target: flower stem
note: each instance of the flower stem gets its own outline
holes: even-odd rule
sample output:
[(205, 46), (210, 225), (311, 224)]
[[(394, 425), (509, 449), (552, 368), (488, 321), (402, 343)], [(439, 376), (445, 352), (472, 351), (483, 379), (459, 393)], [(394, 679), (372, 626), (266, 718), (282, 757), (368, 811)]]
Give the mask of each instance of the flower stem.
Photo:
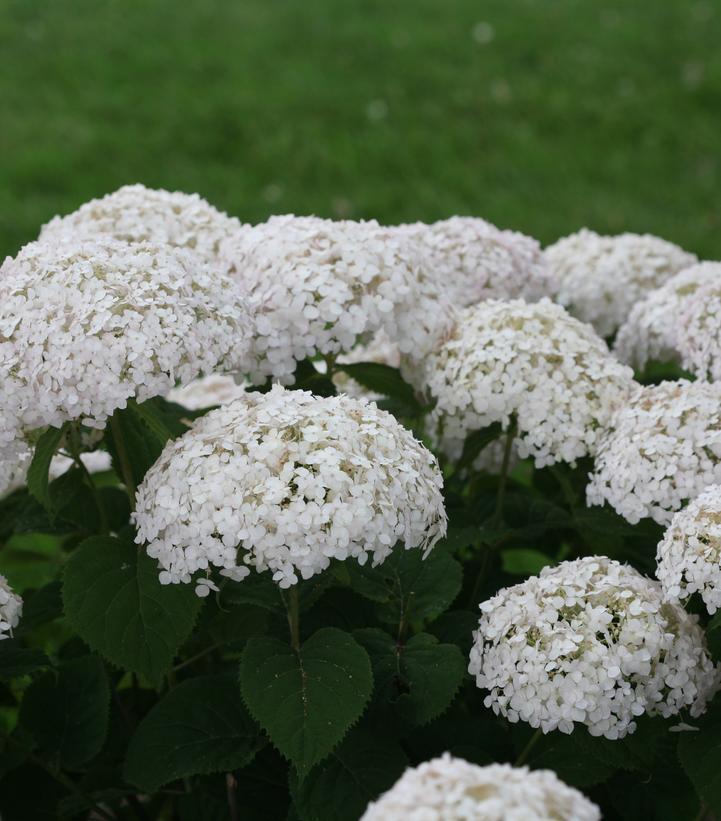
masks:
[(136, 488), (131, 464), (122, 433), (117, 414), (110, 417), (110, 426), (122, 476), (121, 477), (125, 486), (130, 502), (131, 511), (135, 509)]
[(299, 604), (297, 586), (292, 586), (289, 592), (288, 601), (286, 606), (289, 629), (290, 633), (291, 645), (296, 652), (299, 652), (300, 648), (299, 617)]
[(543, 735), (542, 731), (539, 727), (531, 737), (517, 758), (514, 764), (517, 767), (523, 765), (527, 760), (532, 750)]
[(505, 445), (499, 482), (495, 510), (491, 522), (492, 527), (498, 526), (503, 520), (503, 513), (507, 480), (513, 444), (517, 429), (515, 418), (513, 418), (506, 433)]

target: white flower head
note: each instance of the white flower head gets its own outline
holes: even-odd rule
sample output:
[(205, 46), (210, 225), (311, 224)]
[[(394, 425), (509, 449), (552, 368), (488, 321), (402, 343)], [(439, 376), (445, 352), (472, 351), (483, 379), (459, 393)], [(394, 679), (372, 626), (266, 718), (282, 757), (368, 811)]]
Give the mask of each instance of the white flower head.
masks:
[(590, 506), (607, 504), (633, 525), (646, 516), (661, 524), (669, 524), (673, 514), (709, 485), (721, 482), (721, 384), (697, 383), (680, 380), (636, 389), (626, 404), (615, 413), (603, 435), (587, 489), (587, 501)]
[(232, 375), (215, 373), (197, 379), (187, 384), (173, 388), (165, 398), (169, 401), (180, 405), (191, 411), (199, 410), (218, 405), (226, 404), (244, 395), (247, 387), (245, 383), (240, 383)]
[(220, 242), (243, 228), (239, 220), (219, 211), (199, 195), (147, 188), (141, 184), (124, 186), (112, 193), (84, 204), (76, 211), (61, 217), (57, 216), (42, 228), (40, 239), (51, 241), (65, 235), (87, 238), (107, 238), (133, 243), (151, 243), (157, 245), (192, 249), (207, 262), (216, 263)]
[(713, 485), (707, 488), (686, 507), (675, 514), (657, 549), (657, 575), (668, 598), (684, 600), (696, 592), (700, 593), (709, 613), (714, 614), (721, 606), (721, 485)]
[(556, 289), (550, 268), (537, 240), (516, 231), (502, 230), (480, 218), (455, 216), (432, 224), (417, 223), (398, 226), (395, 231), (412, 239), (423, 257), (423, 266), (437, 277), (452, 303), (460, 307), (465, 307), (487, 299), (509, 299), (521, 297), (530, 301), (553, 295)]
[(648, 234), (625, 233), (614, 236), (603, 236), (585, 228), (562, 239), (545, 249), (546, 258), (558, 283), (557, 300), (575, 316), (593, 325), (603, 337), (611, 336), (624, 321), (635, 304), (678, 272), (696, 262), (697, 257), (674, 244)]
[(283, 383), (290, 383), (298, 361), (318, 355), (335, 355), (348, 351), (383, 328), (404, 354), (420, 359), (450, 322), (450, 306), (445, 304), (435, 280), (423, 271), (412, 243), (371, 222), (338, 221), (281, 215), (237, 234), (220, 248), (223, 262), (247, 288), (258, 310), (254, 352), (256, 363), (250, 375), (254, 382), (263, 382), (269, 375)]
[(417, 372), (414, 379), (436, 403), (429, 417), (430, 429), (444, 452), (453, 460), (459, 456), (467, 434), (499, 421), (506, 427), (515, 414), (518, 426), (517, 454), (522, 458), (533, 456), (538, 467), (561, 461), (572, 462), (595, 451), (601, 430), (634, 385), (632, 371), (612, 357), (606, 345), (589, 326), (568, 315), (562, 307), (545, 299), (529, 305), (522, 300), (484, 302), (462, 311), (453, 331)]
[(133, 397), (141, 402), (156, 395), (165, 395), (177, 381), (184, 382), (217, 369), (240, 369), (246, 358), (253, 323), (245, 299), (232, 280), (213, 274), (192, 252), (146, 244), (131, 245), (112, 240), (73, 240), (27, 244), (15, 258), (7, 258), (0, 268), (0, 452), (11, 464), (27, 447), (22, 439), (28, 432), (49, 425), (57, 427), (70, 420), (81, 420), (87, 427), (102, 428), (110, 415)]
[(713, 267), (713, 272), (688, 299), (686, 304), (678, 319), (677, 339), (683, 367), (702, 380), (721, 381), (721, 263), (708, 264), (708, 268)]
[(721, 263), (704, 262), (692, 266), (675, 275), (660, 287), (648, 293), (646, 297), (634, 305), (625, 321), (619, 329), (614, 342), (614, 352), (621, 361), (642, 370), (649, 361), (681, 363), (678, 335), (680, 317), (685, 313), (690, 302), (702, 286), (715, 282), (721, 284)]
[(568, 786), (549, 770), (530, 770), (526, 767), (513, 767), (507, 764), (476, 765), (446, 753), (440, 757), (406, 770), (393, 787), (368, 806), (360, 821), (529, 821), (533, 819), (555, 819), (559, 821), (601, 821), (600, 809), (577, 790)]
[(12, 631), (18, 625), (22, 612), (23, 603), (22, 598), (13, 592), (4, 576), (0, 575), (0, 640), (12, 637)]
[(276, 384), (268, 394), (252, 392), (199, 418), (187, 434), (168, 444), (138, 489), (136, 519), (139, 543), (146, 542), (148, 555), (159, 560), (161, 583), (189, 583), (196, 572), (216, 567), (232, 571), (225, 574), (235, 579), (236, 568), (254, 567), (259, 571), (270, 570), (281, 589), (326, 570), (332, 559), (384, 562), (397, 542), (427, 551), (446, 533), (446, 517), (442, 496), (442, 478), (434, 456), (390, 415), (373, 404), (344, 396), (320, 398), (303, 391), (289, 391)]
[(635, 719), (643, 714), (671, 717), (687, 707), (694, 718), (702, 714), (719, 685), (719, 673), (708, 656), (704, 634), (696, 616), (689, 615), (679, 604), (665, 600), (661, 586), (630, 567), (604, 557), (588, 557), (545, 568), (539, 575), (502, 591), (479, 606), (482, 613), (470, 655), (469, 672), (476, 677), (477, 687), (489, 691), (484, 704), (513, 722), (524, 721), (546, 733), (557, 729), (569, 734), (577, 723), (586, 726), (590, 734), (616, 740), (635, 730)]

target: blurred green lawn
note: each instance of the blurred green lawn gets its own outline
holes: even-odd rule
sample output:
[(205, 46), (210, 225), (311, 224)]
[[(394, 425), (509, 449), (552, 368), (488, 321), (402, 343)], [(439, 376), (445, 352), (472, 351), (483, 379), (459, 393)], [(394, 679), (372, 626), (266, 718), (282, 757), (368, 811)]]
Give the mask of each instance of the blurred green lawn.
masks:
[(202, 193), (216, 205), (252, 222), (278, 212), (377, 218), (384, 221), (430, 220), (458, 213), (474, 214), (533, 234), (546, 242), (585, 225), (613, 232), (625, 229), (658, 233), (708, 257), (721, 257), (719, 188), (721, 132), (721, 2), (707, 0), (302, 0), (0, 0), (0, 258), (35, 236), (42, 221), (129, 181)]

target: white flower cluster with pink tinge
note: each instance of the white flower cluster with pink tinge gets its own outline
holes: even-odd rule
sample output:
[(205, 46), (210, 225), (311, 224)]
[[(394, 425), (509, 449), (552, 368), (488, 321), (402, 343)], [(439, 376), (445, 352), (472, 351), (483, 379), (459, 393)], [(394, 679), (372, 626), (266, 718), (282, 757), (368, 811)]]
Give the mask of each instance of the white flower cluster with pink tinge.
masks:
[(465, 307), (487, 299), (511, 299), (520, 297), (530, 301), (554, 295), (556, 287), (551, 271), (538, 241), (519, 232), (501, 229), (480, 218), (455, 216), (432, 224), (416, 223), (397, 226), (396, 231), (414, 242), (423, 260), (423, 267), (437, 277), (449, 299), (454, 305)]
[(678, 272), (697, 262), (697, 257), (674, 244), (648, 234), (625, 233), (614, 236), (603, 236), (586, 228), (559, 240), (545, 250), (545, 255), (558, 285), (556, 300), (581, 320), (591, 323), (602, 337), (611, 336), (626, 319), (635, 304)]
[(635, 719), (644, 714), (670, 717), (688, 708), (692, 717), (700, 716), (719, 687), (719, 671), (708, 656), (704, 634), (697, 617), (689, 614), (677, 603), (665, 600), (660, 584), (641, 575), (635, 569), (604, 557), (587, 557), (543, 569), (539, 575), (504, 590), (479, 606), (482, 613), (470, 656), (469, 672), (476, 677), (477, 687), (489, 691), (484, 704), (513, 722), (524, 721), (546, 733), (557, 729), (569, 734), (577, 723), (586, 727), (591, 735), (619, 739), (636, 729)]
[(498, 421), (506, 428), (515, 416), (518, 430), (517, 451), (521, 459), (531, 455), (539, 468), (559, 461), (572, 462), (595, 451), (603, 428), (634, 386), (632, 370), (617, 361), (591, 327), (568, 315), (562, 307), (545, 299), (529, 305), (522, 300), (484, 302), (463, 310), (449, 336), (410, 377), (435, 405), (429, 417), (429, 432), (449, 458), (456, 459), (461, 453), (467, 435)]
[(23, 603), (22, 598), (13, 592), (4, 576), (0, 575), (0, 640), (12, 637), (12, 631), (19, 623), (22, 612)]
[(198, 574), (209, 576), (196, 581), (203, 596), (215, 585), (208, 573), (215, 566), (221, 574), (240, 581), (252, 567), (259, 571), (270, 570), (281, 589), (326, 570), (332, 559), (383, 562), (397, 543), (428, 552), (447, 531), (442, 492), (442, 479), (435, 457), (392, 417), (371, 403), (344, 396), (321, 398), (304, 391), (289, 391), (276, 384), (268, 394), (252, 392), (199, 418), (188, 433), (168, 444), (139, 487), (135, 517), (139, 543), (146, 542), (148, 555), (159, 560), (161, 583), (190, 583)]
[(601, 821), (600, 809), (577, 790), (568, 786), (549, 770), (530, 770), (526, 767), (513, 767), (507, 764), (476, 765), (446, 753), (439, 757), (408, 769), (391, 788), (368, 806), (360, 821), (531, 821), (545, 819), (560, 821)]
[(421, 358), (451, 323), (451, 309), (434, 278), (422, 269), (420, 258), (412, 243), (373, 222), (333, 221), (316, 217), (279, 216), (236, 234), (221, 246), (222, 262), (248, 290), (256, 310), (257, 330), (254, 339), (254, 363), (249, 376), (257, 384), (271, 377), (285, 384), (292, 382), (297, 362), (320, 354), (334, 356), (351, 351), (356, 344), (365, 342), (382, 329), (401, 351), (412, 358)]
[[(102, 429), (112, 413), (133, 398), (139, 401), (167, 393), (176, 383), (190, 381), (206, 371), (244, 369), (254, 324), (245, 298), (233, 281), (212, 271), (191, 251), (149, 244), (131, 244), (107, 239), (85, 240), (71, 238), (27, 244), (15, 258), (6, 258), (0, 270), (0, 465), (17, 466), (27, 452), (26, 436), (32, 431), (47, 426), (61, 427), (65, 421), (80, 420), (88, 427)], [(0, 476), (0, 486), (7, 486), (10, 476)]]
[(151, 189), (139, 184), (125, 186), (101, 198), (91, 200), (70, 214), (56, 217), (42, 228), (40, 239), (44, 241), (54, 241), (65, 236), (79, 238), (108, 238), (131, 243), (148, 243), (193, 250), (206, 262), (217, 264), (217, 256), (221, 242), (244, 227), (238, 219), (221, 212), (197, 194)]
[(668, 524), (674, 513), (711, 484), (721, 483), (721, 384), (679, 380), (637, 389), (611, 419), (601, 441), (587, 488), (587, 501), (590, 506), (607, 504), (633, 525), (648, 516), (661, 524)]
[(721, 609), (721, 485), (712, 485), (706, 489), (686, 507), (675, 514), (657, 549), (657, 576), (668, 598), (684, 600), (698, 591), (710, 615)]

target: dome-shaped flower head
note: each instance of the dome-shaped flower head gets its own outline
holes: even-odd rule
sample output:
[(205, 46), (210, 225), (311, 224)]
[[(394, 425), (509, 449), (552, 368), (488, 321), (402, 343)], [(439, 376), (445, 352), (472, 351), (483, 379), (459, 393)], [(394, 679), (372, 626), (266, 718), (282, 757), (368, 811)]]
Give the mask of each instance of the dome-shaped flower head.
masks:
[(178, 404), (189, 410), (194, 411), (226, 404), (244, 395), (247, 387), (244, 383), (238, 383), (234, 377), (226, 374), (213, 373), (195, 380), (187, 384), (173, 388), (166, 397), (168, 401)]
[(614, 352), (621, 361), (642, 370), (648, 361), (671, 362), (681, 363), (678, 337), (679, 319), (686, 311), (690, 301), (701, 287), (714, 282), (721, 283), (721, 263), (704, 262), (690, 267), (675, 275), (663, 285), (650, 293), (641, 301), (635, 304), (627, 318), (619, 329), (614, 342)]
[(541, 821), (548, 818), (557, 821), (600, 821), (600, 810), (580, 792), (568, 786), (549, 770), (530, 771), (527, 767), (513, 767), (507, 764), (476, 765), (447, 754), (407, 770), (393, 787), (369, 805), (360, 821)]
[(112, 240), (33, 242), (0, 266), (0, 451), (9, 458), (24, 446), (22, 438), (27, 432), (49, 425), (60, 427), (65, 421), (80, 420), (89, 427), (102, 428), (109, 416), (133, 397), (139, 401), (167, 393), (177, 381), (188, 382), (204, 372), (242, 367), (253, 325), (249, 310), (237, 284), (210, 271), (193, 252), (146, 244), (132, 245)]
[(13, 592), (4, 576), (0, 575), (0, 640), (11, 637), (13, 629), (18, 625), (22, 612), (23, 603), (22, 598)]
[(336, 221), (291, 215), (270, 218), (267, 222), (237, 233), (221, 247), (223, 262), (246, 286), (257, 309), (257, 331), (254, 350), (257, 362), (250, 376), (254, 382), (263, 382), (269, 375), (284, 383), (291, 383), (297, 362), (317, 354), (332, 355), (350, 351), (357, 343), (366, 341), (382, 328), (404, 353), (421, 358), (450, 322), (450, 307), (445, 304), (436, 281), (422, 269), (412, 243), (373, 222)]
[(524, 721), (546, 733), (556, 729), (570, 734), (575, 724), (586, 725), (590, 734), (616, 740), (635, 730), (635, 719), (644, 713), (669, 717), (688, 707), (692, 716), (700, 716), (718, 687), (719, 673), (708, 656), (704, 634), (696, 618), (675, 602), (665, 601), (660, 584), (641, 575), (635, 569), (604, 557), (588, 557), (545, 568), (538, 576), (504, 590), (479, 606), (482, 613), (470, 655), (469, 672), (476, 677), (477, 687), (489, 691), (484, 704), (513, 722)]
[(700, 379), (714, 381), (721, 381), (721, 262), (708, 266), (714, 268), (714, 274), (695, 291), (688, 299), (678, 318), (677, 339), (683, 367)]
[(518, 428), (518, 453), (522, 459), (532, 454), (538, 467), (561, 461), (572, 462), (595, 450), (600, 433), (615, 408), (623, 402), (634, 384), (632, 371), (612, 357), (604, 341), (589, 326), (569, 316), (563, 308), (545, 299), (530, 305), (521, 300), (485, 302), (464, 310), (445, 342), (429, 357), (413, 378), (436, 403), (429, 419), (429, 430), (450, 459), (459, 457), (467, 434), (497, 422), (507, 426), (515, 415)]
[(216, 262), (220, 243), (243, 227), (239, 220), (221, 212), (197, 194), (151, 189), (139, 184), (125, 186), (101, 198), (89, 201), (74, 212), (62, 217), (57, 216), (42, 228), (40, 240), (53, 240), (65, 235), (83, 238), (108, 238), (131, 243), (148, 242), (158, 245), (192, 249), (207, 262)]
[(697, 383), (680, 380), (636, 389), (626, 404), (615, 413), (603, 435), (595, 460), (595, 467), (587, 487), (587, 501), (589, 505), (602, 505), (606, 503), (633, 525), (646, 516), (661, 524), (668, 524), (674, 513), (710, 485), (721, 482), (721, 384)]
[(635, 304), (678, 272), (696, 262), (698, 257), (671, 243), (651, 235), (626, 233), (614, 236), (603, 236), (587, 229), (560, 239), (545, 250), (546, 258), (558, 283), (557, 301), (569, 309), (570, 313), (593, 325), (601, 336), (608, 337), (622, 324)]
[(685, 600), (694, 593), (699, 592), (709, 613), (714, 614), (721, 606), (721, 485), (713, 485), (707, 488), (686, 507), (675, 514), (657, 549), (657, 576), (667, 596), (673, 599)]
[(521, 297), (531, 301), (553, 295), (557, 289), (539, 242), (517, 231), (503, 230), (480, 218), (457, 216), (430, 224), (418, 223), (398, 226), (395, 230), (413, 240), (423, 258), (423, 266), (438, 277), (451, 302), (461, 308), (488, 299), (509, 299)]
[(161, 583), (189, 583), (196, 572), (218, 567), (222, 575), (241, 580), (251, 566), (260, 571), (269, 570), (282, 589), (325, 570), (332, 559), (383, 562), (397, 542), (427, 551), (446, 533), (446, 519), (441, 492), (442, 478), (434, 456), (391, 416), (370, 403), (344, 396), (320, 398), (304, 391), (288, 391), (277, 385), (267, 394), (252, 392), (199, 418), (188, 433), (168, 444), (138, 489), (136, 519), (139, 542), (147, 542), (147, 554), (159, 560)]

